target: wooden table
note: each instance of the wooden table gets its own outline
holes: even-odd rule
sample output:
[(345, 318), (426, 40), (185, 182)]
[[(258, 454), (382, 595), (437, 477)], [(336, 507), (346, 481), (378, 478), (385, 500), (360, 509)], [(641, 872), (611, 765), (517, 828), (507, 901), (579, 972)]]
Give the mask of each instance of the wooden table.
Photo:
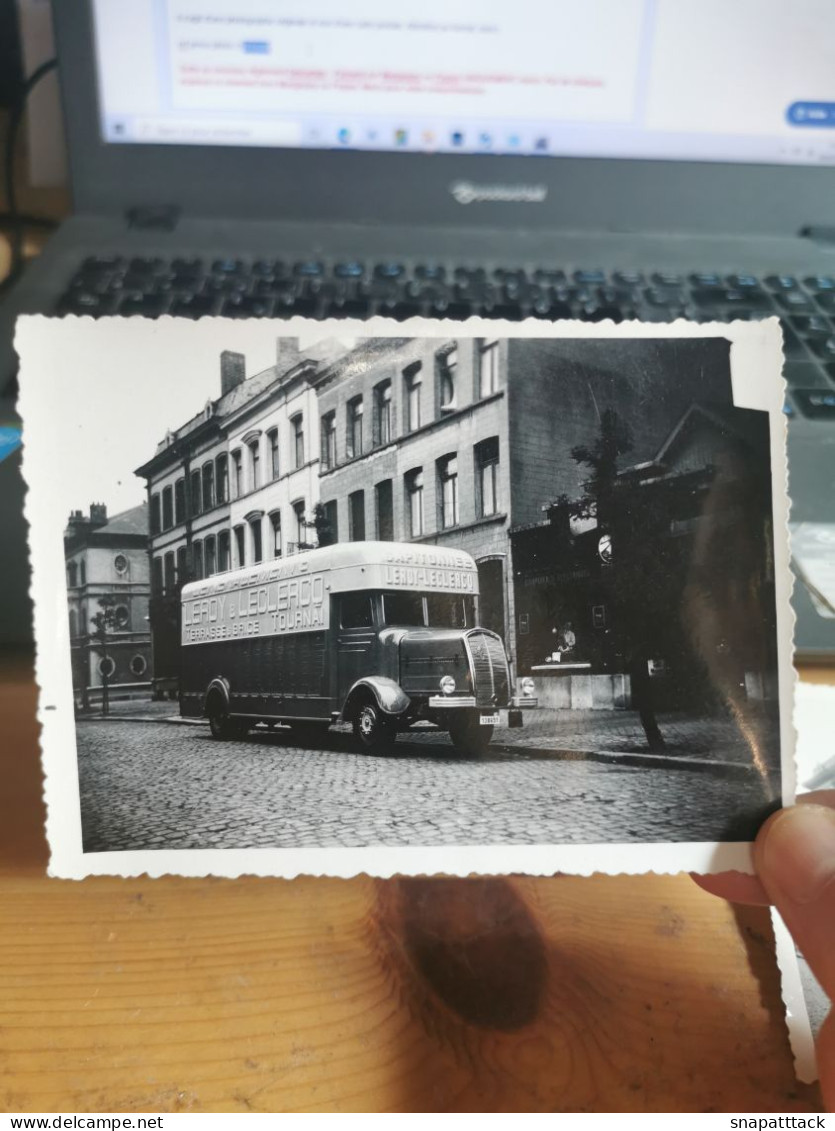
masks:
[(705, 894), (686, 876), (371, 880), (90, 879), (83, 882), (48, 880), (34, 709), (36, 696), (27, 663), (18, 659), (0, 665), (0, 709), (5, 735), (0, 806), (0, 1073), (5, 1111), (117, 1112), (342, 1110), (353, 1111), (821, 1111), (818, 1090), (796, 1084), (786, 1035), (769, 919), (764, 910), (735, 908)]

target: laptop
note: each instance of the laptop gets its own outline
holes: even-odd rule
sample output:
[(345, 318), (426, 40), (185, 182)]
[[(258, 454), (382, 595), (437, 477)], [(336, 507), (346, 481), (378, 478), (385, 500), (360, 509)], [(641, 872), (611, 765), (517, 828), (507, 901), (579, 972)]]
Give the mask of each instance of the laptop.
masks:
[[(18, 312), (250, 317), (410, 315), (670, 320), (781, 317), (786, 335), (792, 521), (815, 533), (835, 525), (835, 66), (827, 0), (695, 0), (481, 1), (383, 0), (192, 0), (66, 0), (53, 5), (75, 209), (3, 306), (3, 373), (12, 372), (11, 321)], [(825, 594), (796, 586), (798, 655), (805, 660), (835, 657), (835, 624)]]

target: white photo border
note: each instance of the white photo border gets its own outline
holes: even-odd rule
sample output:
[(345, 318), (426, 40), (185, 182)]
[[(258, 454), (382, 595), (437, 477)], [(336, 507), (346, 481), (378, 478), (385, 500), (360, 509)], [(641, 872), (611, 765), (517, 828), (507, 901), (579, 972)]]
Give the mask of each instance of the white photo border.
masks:
[[(584, 844), (397, 846), (243, 849), (177, 849), (83, 852), (82, 828), (62, 533), (66, 517), (55, 502), (50, 482), (60, 471), (60, 455), (68, 450), (68, 422), (50, 411), (49, 383), (69, 380), (68, 366), (83, 366), (83, 348), (90, 341), (85, 327), (113, 343), (115, 357), (126, 322), (142, 322), (160, 333), (182, 321), (167, 316), (151, 322), (143, 319), (25, 316), (17, 321), (15, 344), (21, 363), (19, 410), (23, 419), (23, 473), (27, 489), (24, 513), (28, 522), (42, 754), (50, 876), (77, 879), (92, 875), (274, 876), (325, 875), (334, 877), (414, 875), (593, 874), (753, 871), (749, 842), (668, 842)], [(733, 405), (769, 413), (778, 659), (782, 801), (790, 805), (795, 795), (795, 737), (792, 706), (796, 675), (792, 664), (793, 614), (790, 604), (789, 504), (781, 330), (777, 318), (753, 323), (602, 323), (529, 321), (518, 323), (474, 318), (464, 322), (421, 319), (399, 322), (387, 319), (318, 321), (296, 318), (270, 321), (274, 338), (316, 334), (320, 337), (510, 338), (621, 340), (627, 338), (724, 338), (729, 340)], [(218, 318), (189, 323), (191, 333), (200, 334), (206, 323), (226, 325), (240, 333), (241, 322)]]

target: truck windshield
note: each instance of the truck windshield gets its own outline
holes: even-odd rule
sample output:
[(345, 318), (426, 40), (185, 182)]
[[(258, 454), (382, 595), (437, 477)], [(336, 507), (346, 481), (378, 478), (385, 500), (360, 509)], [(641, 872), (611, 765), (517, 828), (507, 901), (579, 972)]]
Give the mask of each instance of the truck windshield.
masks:
[(388, 625), (430, 627), (463, 628), (472, 627), (475, 623), (474, 606), (473, 597), (453, 594), (423, 594), (412, 592), (383, 592), (383, 621)]

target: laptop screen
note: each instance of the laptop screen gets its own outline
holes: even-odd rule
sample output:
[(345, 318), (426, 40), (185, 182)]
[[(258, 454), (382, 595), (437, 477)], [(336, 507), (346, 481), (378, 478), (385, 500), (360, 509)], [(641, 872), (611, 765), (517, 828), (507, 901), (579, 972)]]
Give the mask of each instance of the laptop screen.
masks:
[(352, 0), (181, 0), (94, 0), (101, 134), (108, 143), (233, 146), (656, 159), (835, 165), (835, 38), (830, 34), (831, 0), (513, 0)]

